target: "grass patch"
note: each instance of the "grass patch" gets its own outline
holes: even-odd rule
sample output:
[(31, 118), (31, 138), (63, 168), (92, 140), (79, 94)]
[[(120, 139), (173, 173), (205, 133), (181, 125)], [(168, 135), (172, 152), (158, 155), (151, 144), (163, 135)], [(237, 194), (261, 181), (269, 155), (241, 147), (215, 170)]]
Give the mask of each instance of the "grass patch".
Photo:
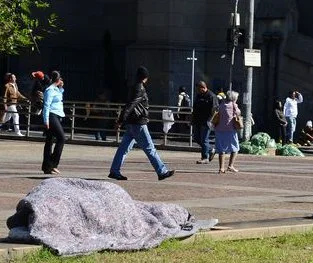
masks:
[(241, 263), (245, 262), (254, 263), (259, 262), (265, 263), (269, 262), (296, 263), (313, 263), (313, 232), (299, 234), (287, 235), (275, 238), (269, 238), (248, 240), (228, 241), (215, 241), (203, 236), (197, 236), (193, 242), (187, 243), (183, 243), (176, 240), (165, 241), (157, 248), (144, 251), (126, 252), (114, 252), (106, 251), (92, 254), (87, 256), (71, 257), (60, 257), (55, 255), (45, 248), (36, 252), (26, 255), (22, 258), (10, 262), (19, 263), (56, 263), (60, 262), (65, 263), (79, 262), (84, 263), (91, 263), (110, 262), (115, 263), (134, 262), (175, 262), (180, 263), (184, 262), (223, 263)]

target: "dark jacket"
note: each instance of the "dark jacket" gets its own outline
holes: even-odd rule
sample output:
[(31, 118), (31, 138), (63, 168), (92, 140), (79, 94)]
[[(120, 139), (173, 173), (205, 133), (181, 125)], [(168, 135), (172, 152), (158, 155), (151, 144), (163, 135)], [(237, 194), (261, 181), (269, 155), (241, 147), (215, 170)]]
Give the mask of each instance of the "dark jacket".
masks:
[(118, 123), (123, 124), (137, 124), (144, 125), (148, 123), (149, 122), (148, 103), (148, 96), (146, 92), (146, 90), (143, 84), (143, 83), (140, 82), (135, 84), (133, 88), (131, 89), (129, 98), (128, 102), (124, 107), (118, 119)]
[(284, 115), (283, 111), (279, 109), (275, 109), (274, 112), (274, 118), (275, 122), (274, 122), (276, 126), (282, 126), (287, 124), (287, 121), (285, 116)]
[(207, 125), (207, 122), (209, 118), (210, 120), (212, 116), (214, 111), (218, 110), (218, 101), (217, 97), (212, 91), (208, 90), (205, 94), (198, 93), (195, 99), (193, 107), (192, 124), (195, 125)]

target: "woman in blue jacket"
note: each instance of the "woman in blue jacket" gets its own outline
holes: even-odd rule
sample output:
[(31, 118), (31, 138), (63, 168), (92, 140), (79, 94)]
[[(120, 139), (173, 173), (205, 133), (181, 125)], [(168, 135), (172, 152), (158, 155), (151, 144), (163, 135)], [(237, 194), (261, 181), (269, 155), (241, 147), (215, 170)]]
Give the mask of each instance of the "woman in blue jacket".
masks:
[[(60, 174), (60, 172), (57, 168), (62, 154), (63, 148), (65, 141), (65, 137), (63, 128), (61, 124), (62, 119), (65, 115), (63, 108), (63, 82), (60, 73), (57, 71), (53, 71), (51, 75), (51, 85), (45, 90), (44, 94), (43, 117), (44, 124), (46, 131), (46, 140), (44, 148), (44, 153), (42, 167), (42, 171), (46, 174)], [(53, 142), (53, 138), (56, 138), (55, 148), (52, 151)]]

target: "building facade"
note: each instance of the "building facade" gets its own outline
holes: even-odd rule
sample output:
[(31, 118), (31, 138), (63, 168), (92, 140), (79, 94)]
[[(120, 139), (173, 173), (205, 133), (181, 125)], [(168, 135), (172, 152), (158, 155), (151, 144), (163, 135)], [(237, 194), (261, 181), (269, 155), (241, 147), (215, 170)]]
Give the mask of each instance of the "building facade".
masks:
[[(195, 81), (205, 80), (215, 92), (228, 90), (231, 44), (228, 38), (228, 30), (230, 26), (230, 14), (234, 12), (235, 0), (115, 0), (72, 0), (66, 1), (56, 0), (51, 3), (51, 7), (60, 16), (60, 26), (64, 29), (63, 33), (49, 36), (39, 43), (40, 53), (25, 51), (19, 56), (9, 58), (4, 64), (2, 71), (10, 70), (19, 76), (20, 88), (27, 92), (31, 84), (30, 73), (35, 70), (42, 70), (46, 72), (56, 69), (61, 71), (66, 83), (66, 100), (92, 100), (100, 93), (106, 93), (110, 101), (123, 102), (127, 95), (127, 89), (133, 82), (136, 68), (140, 65), (144, 65), (150, 70), (149, 95), (151, 104), (176, 105), (179, 85), (185, 85), (191, 95), (191, 83), (192, 61), (186, 59), (192, 57), (192, 50), (195, 49)], [(273, 98), (279, 97), (284, 101), (290, 89), (296, 89), (303, 93), (305, 102), (299, 108), (299, 125), (312, 118), (309, 114), (313, 109), (312, 83), (313, 79), (313, 58), (310, 49), (312, 47), (313, 25), (308, 23), (310, 16), (307, 10), (312, 10), (312, 4), (304, 0), (255, 0), (255, 28), (254, 47), (262, 50), (262, 67), (254, 69), (252, 101), (252, 112), (256, 121), (255, 129), (266, 131), (270, 128)], [(243, 50), (247, 39), (249, 0), (239, 0), (238, 11), (241, 16), (241, 28), (243, 36), (236, 50), (233, 77), (233, 89), (241, 93), (241, 104), (246, 90), (246, 68), (243, 63)]]

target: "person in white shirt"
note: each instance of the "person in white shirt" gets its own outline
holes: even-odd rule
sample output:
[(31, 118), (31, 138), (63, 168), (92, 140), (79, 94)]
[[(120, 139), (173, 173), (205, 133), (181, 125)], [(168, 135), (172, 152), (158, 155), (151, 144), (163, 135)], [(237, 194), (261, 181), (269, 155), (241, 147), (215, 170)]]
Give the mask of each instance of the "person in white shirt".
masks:
[[(190, 112), (190, 109), (186, 108), (191, 106), (191, 100), (189, 96), (186, 92), (186, 87), (184, 86), (180, 86), (179, 88), (179, 92), (177, 106), (177, 120), (182, 121), (187, 121), (188, 117), (190, 117), (190, 115), (188, 115), (188, 112)], [(184, 123), (177, 123), (177, 132), (181, 133), (185, 133), (188, 129), (189, 128), (188, 124)]]
[(296, 120), (298, 113), (298, 103), (302, 103), (303, 102), (303, 98), (302, 94), (297, 91), (291, 91), (290, 90), (289, 95), (286, 99), (284, 106), (284, 114), (287, 120), (286, 135), (287, 143), (293, 143), (293, 136), (296, 129)]

